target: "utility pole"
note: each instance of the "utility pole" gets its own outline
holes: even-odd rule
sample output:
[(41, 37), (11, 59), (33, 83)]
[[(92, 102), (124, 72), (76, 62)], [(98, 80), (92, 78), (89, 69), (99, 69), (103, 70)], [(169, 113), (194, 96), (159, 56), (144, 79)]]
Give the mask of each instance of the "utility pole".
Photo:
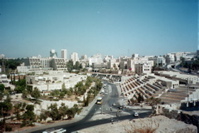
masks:
[(2, 73), (5, 73), (5, 65), (4, 58), (2, 58)]
[(189, 107), (189, 78), (187, 78), (187, 107)]

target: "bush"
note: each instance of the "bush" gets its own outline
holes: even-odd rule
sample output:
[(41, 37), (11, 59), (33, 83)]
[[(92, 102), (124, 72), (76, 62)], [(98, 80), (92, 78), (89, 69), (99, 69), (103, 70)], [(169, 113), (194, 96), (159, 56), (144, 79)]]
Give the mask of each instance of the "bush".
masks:
[(12, 131), (12, 127), (8, 125), (5, 126), (5, 131)]

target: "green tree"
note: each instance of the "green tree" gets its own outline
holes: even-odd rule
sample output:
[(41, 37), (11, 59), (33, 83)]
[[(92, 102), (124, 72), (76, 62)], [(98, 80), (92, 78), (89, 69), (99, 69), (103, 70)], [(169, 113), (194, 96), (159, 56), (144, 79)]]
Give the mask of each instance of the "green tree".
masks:
[(180, 57), (181, 64), (180, 64), (183, 68), (185, 64), (185, 58), (184, 57)]
[(41, 94), (38, 88), (36, 87), (35, 87), (31, 94), (31, 96), (37, 99), (40, 98)]
[(70, 88), (67, 92), (66, 94), (68, 94), (66, 95), (70, 97), (73, 93), (73, 88)]
[(21, 93), (26, 89), (22, 86), (16, 86), (16, 88), (14, 89), (17, 93)]
[(75, 114), (75, 110), (72, 108), (71, 108), (67, 110), (67, 115), (69, 119), (74, 118)]
[(14, 114), (16, 114), (17, 121), (18, 120), (22, 119), (21, 118), (20, 113), (22, 107), (22, 103), (17, 103), (19, 104), (14, 105)]
[(60, 113), (62, 120), (63, 118), (67, 113), (68, 109), (68, 105), (67, 107), (63, 102), (59, 108), (59, 115)]
[(42, 113), (41, 113), (39, 117), (40, 121), (45, 120), (47, 119), (48, 115), (48, 113), (46, 112)]
[(8, 115), (8, 112), (12, 110), (12, 106), (13, 107), (11, 102), (9, 102), (3, 101), (5, 102), (0, 102), (0, 114), (2, 117), (2, 114)]
[(4, 99), (5, 106), (4, 111), (8, 112), (12, 110), (13, 106), (11, 102), (11, 99), (9, 94), (7, 94), (5, 101)]
[(67, 66), (68, 72), (72, 72), (73, 68), (73, 62), (74, 61), (70, 60), (67, 62)]
[(22, 122), (22, 126), (27, 126), (25, 125), (31, 126), (32, 126), (32, 125), (36, 118), (36, 116), (33, 111), (34, 111), (34, 105), (27, 105), (26, 107), (26, 111), (22, 116), (23, 121)]
[(5, 88), (4, 84), (0, 84), (0, 93), (4, 93), (3, 92)]
[(22, 92), (22, 98), (28, 98), (29, 93), (27, 92), (29, 91), (25, 90)]
[(77, 61), (76, 60), (74, 67), (74, 69), (79, 70), (79, 65), (81, 64)]
[(66, 95), (67, 91), (67, 90), (65, 86), (65, 83), (63, 83), (62, 86), (62, 90)]
[(57, 107), (57, 104), (52, 104), (48, 107), (49, 111), (49, 117), (50, 117), (54, 120), (60, 120), (61, 118), (61, 114), (60, 116), (59, 111)]
[(26, 80), (24, 79), (22, 79), (16, 82), (13, 83), (16, 85), (15, 91), (18, 93), (21, 93), (25, 90), (26, 86)]
[(55, 90), (51, 92), (50, 95), (54, 97), (58, 97), (60, 95), (60, 91), (59, 90)]
[(59, 98), (62, 99), (63, 99), (65, 95), (66, 94), (62, 91), (61, 93), (60, 91)]

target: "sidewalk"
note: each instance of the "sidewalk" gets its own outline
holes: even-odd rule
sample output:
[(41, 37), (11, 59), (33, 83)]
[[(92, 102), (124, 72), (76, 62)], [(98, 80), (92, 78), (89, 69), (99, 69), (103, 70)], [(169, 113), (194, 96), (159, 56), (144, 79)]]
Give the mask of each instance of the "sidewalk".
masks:
[(86, 116), (96, 102), (98, 97), (100, 96), (100, 92), (99, 92), (96, 97), (95, 97), (91, 103), (88, 103), (90, 104), (86, 107), (83, 107), (83, 108), (80, 114), (78, 115), (77, 113), (74, 118), (78, 118)]

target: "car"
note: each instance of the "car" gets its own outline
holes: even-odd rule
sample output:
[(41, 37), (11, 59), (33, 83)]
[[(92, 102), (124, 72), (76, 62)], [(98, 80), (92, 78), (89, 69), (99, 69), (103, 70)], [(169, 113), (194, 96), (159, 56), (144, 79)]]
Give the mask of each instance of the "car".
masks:
[(119, 109), (121, 110), (125, 108), (125, 106), (118, 106), (118, 110)]
[(114, 103), (112, 103), (112, 106), (116, 106), (116, 104)]
[(139, 115), (138, 112), (134, 112), (133, 116), (134, 115), (136, 117), (140, 116)]
[(43, 133), (65, 133), (67, 130), (63, 128), (58, 129), (54, 130), (56, 129), (48, 129), (42, 132)]
[(103, 97), (98, 97), (96, 103), (96, 104), (101, 105), (103, 101), (102, 98)]

